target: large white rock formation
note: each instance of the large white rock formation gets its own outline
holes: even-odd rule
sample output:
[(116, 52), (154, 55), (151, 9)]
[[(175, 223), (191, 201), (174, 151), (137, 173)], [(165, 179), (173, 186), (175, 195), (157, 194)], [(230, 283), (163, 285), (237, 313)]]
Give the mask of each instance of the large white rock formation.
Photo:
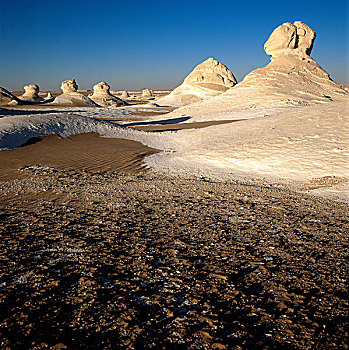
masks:
[(32, 85), (28, 85), (24, 86), (25, 93), (19, 98), (24, 101), (34, 102), (38, 102), (43, 101), (43, 98), (39, 96), (39, 86), (34, 84), (30, 84)]
[(53, 100), (52, 104), (64, 105), (79, 106), (98, 106), (95, 102), (90, 99), (82, 94), (78, 92), (77, 93), (78, 86), (75, 80), (76, 79), (68, 79), (70, 80), (63, 81), (61, 85), (61, 89), (63, 92), (63, 94), (58, 96)]
[(193, 71), (187, 76), (182, 84), (171, 92), (171, 94), (160, 99), (155, 103), (162, 105), (180, 106), (203, 100), (209, 97), (218, 95), (226, 91), (237, 83), (235, 78), (231, 71), (223, 64), (213, 58), (209, 58), (195, 67)]
[(103, 81), (93, 86), (93, 90), (94, 90), (93, 94), (89, 95), (89, 98), (97, 104), (104, 107), (119, 106), (125, 105), (125, 102), (118, 98), (114, 96), (110, 93), (110, 86), (106, 83)]
[(271, 62), (265, 67), (254, 70), (245, 77), (243, 81), (220, 95), (204, 101), (180, 108), (165, 117), (171, 118), (183, 115), (208, 119), (221, 119), (233, 111), (253, 108), (272, 107), (297, 106), (334, 101), (348, 98), (348, 93), (340, 86), (331, 80), (328, 73), (309, 56), (316, 36), (314, 31), (302, 22), (298, 21), (293, 24), (286, 23), (275, 29), (270, 36), (265, 45), (266, 54), (271, 55)]
[(302, 54), (310, 55), (316, 37), (316, 33), (307, 25), (300, 21), (296, 21), (294, 24), (286, 22), (278, 27), (274, 30), (265, 44), (264, 47), (265, 50), (268, 55), (274, 57), (283, 52), (284, 49), (297, 49)]

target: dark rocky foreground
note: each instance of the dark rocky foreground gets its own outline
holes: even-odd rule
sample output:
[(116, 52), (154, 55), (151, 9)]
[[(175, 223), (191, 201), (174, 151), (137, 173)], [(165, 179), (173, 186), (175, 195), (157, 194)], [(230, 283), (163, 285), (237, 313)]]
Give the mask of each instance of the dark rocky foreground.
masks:
[(285, 189), (255, 185), (245, 185), (232, 182), (219, 183), (204, 179), (166, 177), (149, 173), (137, 175), (71, 173), (48, 170), (28, 170), (28, 178), (0, 183), (0, 204), (1, 260), (0, 293), (1, 349), (24, 349), (62, 348), (75, 349), (277, 349), (347, 349), (348, 295), (346, 289), (348, 246), (347, 205), (294, 193)]

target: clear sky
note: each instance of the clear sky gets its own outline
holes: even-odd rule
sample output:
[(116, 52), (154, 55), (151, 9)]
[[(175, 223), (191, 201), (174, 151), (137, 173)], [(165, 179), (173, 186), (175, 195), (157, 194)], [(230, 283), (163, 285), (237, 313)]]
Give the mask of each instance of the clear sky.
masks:
[(303, 21), (316, 31), (317, 35), (312, 56), (331, 76), (337, 83), (349, 83), (348, 44), (349, 0), (295, 0), (291, 1), (195, 0), (153, 0), (125, 0), (119, 1), (93, 0), (0, 0), (0, 85), (10, 90), (22, 90), (25, 84), (37, 83), (42, 90), (58, 90), (61, 81), (75, 77), (80, 89), (91, 89), (94, 84), (103, 80), (109, 83), (113, 89), (132, 89), (148, 87), (154, 89), (173, 88), (180, 84), (188, 73), (198, 64), (209, 57), (213, 57), (228, 66), (239, 81), (252, 70), (266, 65), (270, 60), (263, 50), (263, 45), (274, 28), (285, 22)]

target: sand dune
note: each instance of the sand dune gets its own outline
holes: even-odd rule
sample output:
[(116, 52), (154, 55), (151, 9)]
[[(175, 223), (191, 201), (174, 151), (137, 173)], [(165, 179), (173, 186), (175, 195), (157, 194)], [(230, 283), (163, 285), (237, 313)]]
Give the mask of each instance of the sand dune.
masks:
[(57, 170), (84, 171), (91, 173), (111, 172), (136, 173), (145, 169), (144, 157), (157, 152), (157, 150), (147, 147), (138, 142), (121, 139), (102, 138), (98, 135), (94, 133), (88, 133), (71, 136), (64, 138), (54, 135), (31, 139), (29, 143), (16, 149), (0, 152), (0, 160), (1, 166), (0, 181), (24, 177), (28, 175), (26, 169), (33, 170), (37, 169), (39, 172), (47, 167), (51, 167)]

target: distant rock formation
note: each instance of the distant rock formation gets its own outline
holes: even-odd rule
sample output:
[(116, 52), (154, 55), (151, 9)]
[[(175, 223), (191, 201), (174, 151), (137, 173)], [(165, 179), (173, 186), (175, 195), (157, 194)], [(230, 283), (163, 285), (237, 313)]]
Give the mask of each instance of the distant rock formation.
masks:
[(63, 81), (61, 85), (61, 89), (63, 92), (63, 94), (56, 97), (56, 98), (50, 103), (55, 105), (82, 106), (100, 106), (97, 104), (89, 98), (85, 96), (81, 93), (77, 92), (78, 86), (75, 80), (76, 79), (68, 79), (70, 80)]
[(30, 84), (32, 85), (28, 85), (24, 86), (25, 93), (24, 94), (20, 96), (20, 99), (24, 101), (37, 102), (43, 101), (43, 98), (39, 96), (39, 86), (34, 84)]
[(187, 76), (182, 84), (171, 92), (171, 94), (158, 100), (157, 103), (166, 105), (179, 106), (188, 104), (206, 99), (206, 98), (218, 95), (226, 91), (237, 83), (237, 82), (232, 72), (223, 64), (213, 58), (209, 58), (194, 68), (194, 70)]
[(93, 94), (89, 95), (89, 98), (93, 101), (99, 105), (104, 107), (119, 106), (125, 105), (125, 102), (118, 98), (114, 96), (110, 93), (110, 87), (107, 83), (103, 82), (103, 81), (93, 86), (93, 90), (94, 90)]
[(61, 84), (61, 87), (60, 87), (64, 94), (72, 92), (77, 92), (78, 86), (75, 80), (76, 79), (70, 79), (65, 81), (64, 80)]
[(212, 58), (210, 58), (198, 65), (185, 79), (182, 85), (173, 91), (178, 93), (183, 90), (187, 87), (193, 88), (198, 90), (205, 89), (221, 92), (225, 91), (236, 84), (237, 82), (234, 76), (230, 70), (223, 64)]
[(123, 91), (121, 95), (121, 98), (129, 98), (130, 96), (128, 92), (129, 91)]
[[(348, 93), (340, 86), (330, 79), (329, 74), (318, 65), (309, 55), (312, 49), (316, 35), (314, 31), (301, 21), (297, 21), (293, 24), (285, 23), (274, 30), (266, 42), (264, 47), (267, 54), (272, 56), (271, 61), (267, 66), (255, 70), (250, 73), (238, 84), (232, 87), (222, 94), (187, 107), (182, 107), (167, 115), (168, 118), (174, 118), (181, 115), (200, 116), (219, 116), (233, 111), (254, 108), (294, 106), (322, 103), (344, 99), (348, 99)], [(168, 96), (175, 95), (177, 88)], [(163, 100), (158, 100), (159, 105)]]
[(147, 89), (143, 89), (142, 93), (142, 97), (149, 98), (153, 97), (154, 95), (152, 91), (153, 90)]
[(16, 96), (6, 89), (2, 87), (0, 87), (0, 104), (4, 105), (11, 104), (21, 104), (24, 102), (20, 100), (16, 97)]
[(52, 94), (49, 92), (48, 92), (46, 97), (43, 99), (48, 100), (49, 100), (53, 98)]
[(5, 105), (10, 105), (14, 106), (19, 105), (30, 105), (37, 104), (41, 102), (41, 100), (37, 101), (27, 100), (23, 100), (17, 97), (13, 94), (4, 88), (0, 87), (0, 104)]

